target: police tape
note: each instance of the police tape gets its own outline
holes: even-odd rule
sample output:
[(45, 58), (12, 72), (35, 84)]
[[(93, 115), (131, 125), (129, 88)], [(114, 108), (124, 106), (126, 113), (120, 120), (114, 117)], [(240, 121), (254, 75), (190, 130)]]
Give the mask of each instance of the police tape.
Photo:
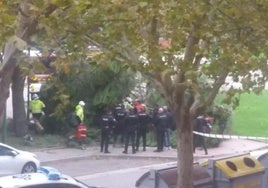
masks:
[(205, 133), (194, 131), (193, 132), (193, 133), (198, 135), (207, 137), (212, 138), (227, 139), (241, 139), (256, 140), (268, 140), (268, 137), (262, 137), (248, 136), (244, 136), (232, 135), (216, 134), (209, 133)]

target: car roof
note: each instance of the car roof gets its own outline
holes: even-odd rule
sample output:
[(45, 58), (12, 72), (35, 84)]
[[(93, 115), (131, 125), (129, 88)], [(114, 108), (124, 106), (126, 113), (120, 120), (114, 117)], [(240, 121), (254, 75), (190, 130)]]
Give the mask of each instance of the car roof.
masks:
[(17, 187), (31, 185), (46, 183), (52, 183), (59, 182), (63, 183), (66, 182), (71, 183), (75, 183), (75, 181), (74, 179), (64, 175), (61, 175), (61, 178), (58, 180), (49, 180), (45, 174), (38, 172), (36, 173), (32, 173), (20, 174), (8, 176), (0, 177), (0, 187), (6, 188), (7, 187)]
[[(42, 184), (47, 183), (45, 184), (60, 183), (67, 183), (76, 185), (79, 184), (75, 179), (70, 176), (62, 174), (56, 170), (51, 168), (49, 168), (49, 170), (53, 169), (52, 170), (53, 173), (48, 172), (47, 174), (42, 170), (35, 173), (31, 173), (19, 174), (7, 176), (0, 177), (0, 188), (17, 188), (25, 186), (35, 185)], [(84, 187), (86, 187), (85, 184)]]

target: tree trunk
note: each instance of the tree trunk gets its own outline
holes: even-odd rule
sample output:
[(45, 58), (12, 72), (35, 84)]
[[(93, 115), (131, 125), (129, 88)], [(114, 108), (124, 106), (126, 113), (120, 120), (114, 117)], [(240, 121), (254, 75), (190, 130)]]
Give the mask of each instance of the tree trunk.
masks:
[[(10, 86), (12, 79), (13, 73), (16, 66), (16, 60), (12, 59), (18, 51), (15, 41), (11, 41), (6, 43), (3, 54), (3, 62), (0, 68), (0, 89), (1, 93), (0, 98), (0, 117), (3, 117), (3, 114), (7, 98), (9, 97), (9, 92)], [(36, 20), (29, 16), (24, 16), (27, 15), (31, 15), (30, 13), (29, 4), (32, 0), (25, 0), (20, 3), (20, 10), (18, 14), (18, 20), (19, 26), (17, 30), (16, 36), (21, 39), (27, 42), (32, 34), (34, 34), (35, 29), (37, 24)], [(3, 122), (3, 118), (1, 118), (0, 122)], [(20, 14), (22, 12), (25, 14)]]
[[(188, 93), (187, 94), (186, 85), (182, 83), (184, 82), (183, 78), (179, 75), (175, 81), (173, 82), (177, 84), (168, 84), (164, 80), (158, 79), (160, 84), (162, 87), (161, 91), (164, 91), (164, 94), (166, 101), (173, 113), (176, 126), (177, 136), (177, 160), (178, 158), (177, 167), (177, 188), (193, 188), (193, 136), (192, 129), (193, 131), (192, 123), (193, 115), (190, 110), (194, 100), (193, 96)], [(167, 75), (160, 77), (167, 79)], [(174, 86), (170, 88), (170, 85)]]
[(0, 123), (2, 127), (2, 124), (4, 116), (3, 116), (5, 108), (6, 108), (6, 101), (9, 96), (9, 91), (10, 85), (12, 78), (13, 72), (15, 68), (15, 60), (14, 60), (11, 58), (14, 53), (16, 52), (16, 48), (14, 44), (8, 43), (5, 47), (4, 52), (5, 56), (4, 57), (2, 66), (0, 72), (0, 89), (1, 93), (0, 98), (0, 118), (1, 116)]
[(175, 112), (176, 116), (175, 121), (176, 121), (177, 129), (177, 157), (178, 155), (177, 172), (178, 176), (177, 183), (177, 188), (192, 188), (193, 186), (193, 177), (192, 173), (193, 169), (193, 141), (191, 117), (189, 113), (190, 112), (183, 112), (186, 114), (182, 115), (178, 115), (181, 114)]
[(25, 103), (23, 95), (25, 78), (22, 77), (19, 67), (17, 66), (14, 71), (13, 77), (12, 80), (12, 92), (13, 112), (13, 123), (15, 130), (14, 130), (17, 136), (23, 136), (26, 134), (27, 130), (27, 120), (25, 108)]

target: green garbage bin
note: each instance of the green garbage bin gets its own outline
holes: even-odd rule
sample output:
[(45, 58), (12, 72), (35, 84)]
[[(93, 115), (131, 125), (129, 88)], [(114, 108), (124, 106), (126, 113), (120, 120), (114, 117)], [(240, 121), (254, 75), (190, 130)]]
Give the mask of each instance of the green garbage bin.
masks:
[[(152, 170), (146, 173), (139, 178), (136, 182), (136, 187), (139, 188), (176, 188), (177, 186), (177, 168), (176, 166), (174, 167), (155, 170)], [(194, 165), (193, 168), (193, 187), (196, 188), (213, 188), (213, 183), (212, 178), (205, 169), (198, 165)]]
[(214, 179), (214, 183), (216, 188), (261, 188), (262, 186), (262, 180), (265, 170), (263, 166), (258, 160), (253, 157), (249, 155), (241, 155), (243, 156), (238, 156), (219, 160), (213, 161), (214, 165), (213, 175)]

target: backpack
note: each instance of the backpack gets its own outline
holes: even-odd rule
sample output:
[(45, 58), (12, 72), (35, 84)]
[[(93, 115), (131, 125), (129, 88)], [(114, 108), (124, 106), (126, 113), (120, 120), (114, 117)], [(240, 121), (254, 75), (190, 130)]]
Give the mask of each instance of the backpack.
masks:
[(76, 116), (75, 112), (70, 113), (67, 117), (67, 121), (70, 126), (75, 128), (76, 127), (79, 125), (79, 121), (77, 115)]

